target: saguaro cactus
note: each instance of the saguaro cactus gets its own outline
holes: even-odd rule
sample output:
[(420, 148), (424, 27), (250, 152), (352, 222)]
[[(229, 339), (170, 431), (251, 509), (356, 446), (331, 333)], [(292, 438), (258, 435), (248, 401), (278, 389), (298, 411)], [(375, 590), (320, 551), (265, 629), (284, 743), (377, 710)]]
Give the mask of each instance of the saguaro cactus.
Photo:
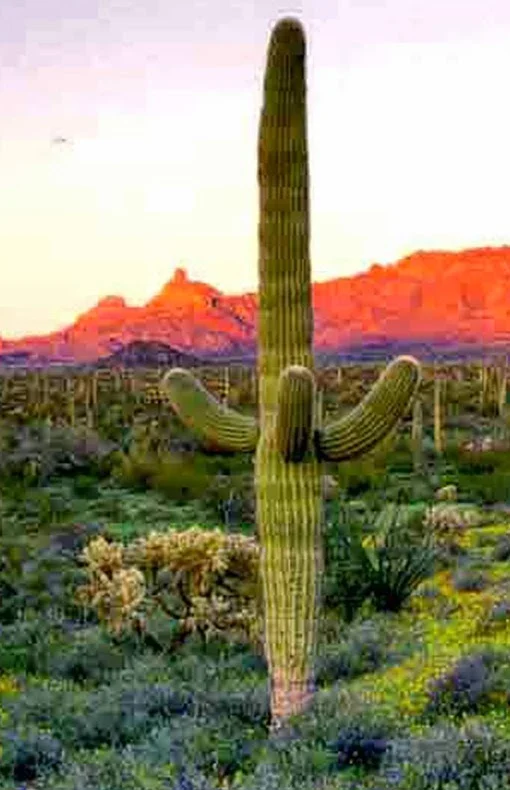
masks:
[(434, 372), (434, 442), (436, 454), (440, 456), (443, 452), (444, 443), (443, 442), (443, 402), (444, 382), (435, 365)]
[(265, 650), (270, 672), (272, 731), (278, 730), (290, 716), (303, 710), (314, 696), (313, 665), (317, 634), (322, 566), (323, 460), (340, 461), (362, 455), (376, 445), (391, 431), (408, 408), (420, 380), (419, 366), (412, 357), (401, 357), (391, 363), (362, 402), (349, 414), (322, 427), (317, 426), (316, 384), (313, 369), (313, 321), (309, 243), (309, 186), (306, 116), (305, 39), (300, 22), (288, 17), (277, 23), (270, 39), (264, 85), (264, 98), (259, 130), (258, 161), (259, 201), (259, 295), (258, 344), (259, 420), (241, 415), (219, 403), (187, 370), (173, 369), (161, 381), (177, 414), (210, 448), (233, 451), (256, 451), (255, 466), (256, 514), (258, 535), (261, 543), (261, 568), (265, 615)]
[(414, 400), (412, 416), (412, 425), (411, 440), (413, 461), (413, 465), (415, 472), (421, 471), (423, 464), (423, 412), (422, 403), (419, 397)]

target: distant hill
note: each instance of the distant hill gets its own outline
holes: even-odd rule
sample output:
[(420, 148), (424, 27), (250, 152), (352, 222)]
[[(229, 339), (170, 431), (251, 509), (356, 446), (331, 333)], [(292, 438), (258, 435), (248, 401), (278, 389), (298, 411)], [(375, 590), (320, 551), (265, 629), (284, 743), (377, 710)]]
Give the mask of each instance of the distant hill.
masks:
[[(393, 264), (373, 264), (367, 272), (314, 284), (312, 290), (315, 321), (314, 338), (316, 358), (378, 358), (406, 352), (424, 356), (440, 353), (444, 356), (480, 356), (484, 350), (510, 350), (510, 246), (468, 249), (460, 252), (436, 251), (418, 251)], [(24, 353), (31, 364), (43, 361), (66, 364), (88, 364), (97, 361), (128, 359), (130, 354), (151, 357), (152, 351), (124, 351), (141, 342), (172, 349), (170, 353), (222, 362), (227, 360), (254, 361), (256, 353), (257, 294), (226, 295), (207, 284), (190, 280), (185, 270), (179, 267), (159, 293), (144, 306), (130, 307), (121, 296), (107, 296), (68, 327), (48, 335), (0, 341), (0, 354), (18, 364), (12, 354)]]
[(131, 342), (111, 355), (100, 359), (96, 363), (96, 367), (125, 367), (129, 368), (166, 366), (171, 367), (192, 367), (205, 366), (208, 361), (190, 354), (185, 354), (166, 344), (154, 341), (140, 341)]

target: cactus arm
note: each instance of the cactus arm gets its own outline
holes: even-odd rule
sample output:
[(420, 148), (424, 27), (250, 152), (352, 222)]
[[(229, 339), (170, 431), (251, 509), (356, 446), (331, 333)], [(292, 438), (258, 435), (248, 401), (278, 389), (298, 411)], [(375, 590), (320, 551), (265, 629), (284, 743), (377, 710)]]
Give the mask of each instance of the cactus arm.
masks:
[(399, 420), (407, 411), (420, 383), (420, 369), (418, 363), (413, 357), (401, 356), (396, 359), (384, 370), (379, 379), (361, 403), (346, 416), (329, 424), (315, 434), (316, 450), (321, 459), (333, 461), (340, 461), (357, 457), (369, 451), (393, 430)]
[(168, 395), (173, 409), (184, 424), (191, 429), (208, 449), (232, 452), (247, 452), (255, 450), (258, 438), (258, 427), (256, 419), (240, 414), (220, 404), (188, 370), (176, 368), (168, 372), (163, 378), (160, 386)]
[(303, 459), (311, 443), (313, 424), (313, 408), (315, 400), (315, 382), (312, 374), (307, 368), (296, 365), (290, 365), (280, 374), (275, 431), (277, 448), (285, 461), (298, 462)]

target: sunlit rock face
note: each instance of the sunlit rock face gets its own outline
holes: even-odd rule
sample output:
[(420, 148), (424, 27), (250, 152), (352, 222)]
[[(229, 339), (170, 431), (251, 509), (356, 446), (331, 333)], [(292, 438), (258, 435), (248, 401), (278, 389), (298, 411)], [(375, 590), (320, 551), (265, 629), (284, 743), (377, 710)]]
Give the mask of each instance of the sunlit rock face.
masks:
[[(407, 341), (492, 344), (510, 342), (510, 246), (495, 248), (477, 248), (458, 252), (420, 251), (389, 265), (374, 264), (364, 273), (313, 284), (313, 296), (315, 323), (314, 344), (317, 351), (338, 352), (350, 345)], [(133, 341), (156, 341), (198, 356), (251, 354), (256, 346), (257, 294), (227, 295), (208, 284), (190, 279), (185, 268), (179, 267), (157, 295), (142, 306), (129, 306), (121, 296), (107, 295), (64, 330), (42, 336), (0, 341), (0, 353), (26, 351), (33, 355), (84, 362), (107, 356)]]

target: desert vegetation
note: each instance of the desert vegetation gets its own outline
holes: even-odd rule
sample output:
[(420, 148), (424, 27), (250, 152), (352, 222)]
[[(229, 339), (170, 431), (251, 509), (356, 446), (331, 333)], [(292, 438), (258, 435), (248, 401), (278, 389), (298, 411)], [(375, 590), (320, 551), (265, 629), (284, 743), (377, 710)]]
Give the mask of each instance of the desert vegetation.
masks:
[(422, 365), (407, 356), (377, 367), (342, 364), (326, 371), (313, 363), (303, 32), (294, 19), (276, 26), (270, 42), (259, 138), (260, 234), (258, 371), (238, 369), (155, 371), (3, 371), (0, 385), (0, 787), (21, 790), (220, 790), (315, 790), (504, 790), (510, 774), (510, 645), (509, 641), (510, 483), (505, 365), (494, 359), (470, 365)]
[[(1, 788), (77, 788), (263, 788), (267, 787), (376, 788), (505, 787), (510, 763), (508, 715), (510, 665), (509, 624), (510, 468), (505, 410), (488, 418), (481, 410), (481, 364), (423, 366), (420, 433), (414, 407), (401, 419), (397, 431), (360, 461), (325, 462), (326, 495), (323, 534), (325, 568), (315, 673), (317, 693), (311, 708), (295, 719), (284, 739), (270, 732), (270, 699), (264, 646), (252, 455), (205, 451), (178, 419), (154, 383), (156, 371), (101, 373), (91, 420), (77, 395), (74, 423), (58, 394), (87, 377), (84, 372), (39, 371), (50, 393), (47, 412), (26, 397), (34, 372), (1, 373), (0, 626)], [(369, 392), (382, 366), (341, 364), (316, 371), (325, 418), (345, 414)], [(247, 416), (257, 414), (251, 369), (230, 369), (228, 402)], [(443, 375), (442, 428), (444, 443), (439, 453), (435, 443), (434, 375)], [(194, 371), (211, 393), (221, 399), (226, 370)], [(419, 434), (421, 464), (414, 465)]]

